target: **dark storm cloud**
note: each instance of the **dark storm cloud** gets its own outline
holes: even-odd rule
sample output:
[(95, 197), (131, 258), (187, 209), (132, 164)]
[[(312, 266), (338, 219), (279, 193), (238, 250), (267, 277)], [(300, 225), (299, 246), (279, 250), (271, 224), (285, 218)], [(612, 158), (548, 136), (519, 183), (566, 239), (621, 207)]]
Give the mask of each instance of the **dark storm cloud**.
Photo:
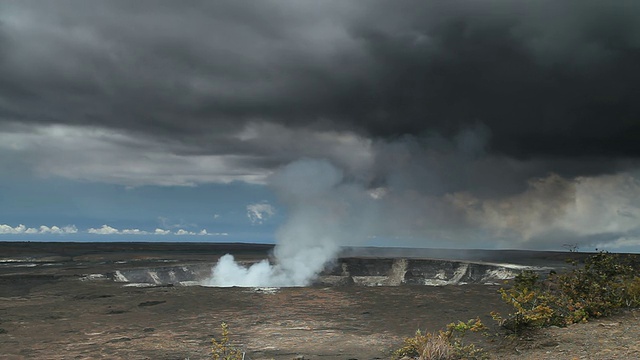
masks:
[(0, 168), (3, 176), (28, 177), (32, 175), (131, 186), (192, 186), (236, 181), (267, 185), (272, 174), (291, 162), (340, 173), (340, 183), (325, 190), (338, 192), (318, 198), (334, 199), (338, 208), (352, 209), (366, 236), (405, 237), (432, 244), (454, 243), (539, 247), (573, 238), (582, 244), (613, 243), (617, 246), (640, 245), (640, 171), (640, 38), (640, 3), (636, 1), (401, 1), (141, 1), (30, 1), (0, 2)]
[[(634, 94), (640, 89), (640, 70), (636, 65), (640, 59), (640, 45), (637, 6), (604, 5), (595, 7), (575, 2), (571, 6), (548, 2), (532, 2), (530, 6), (520, 2), (476, 2), (466, 9), (460, 3), (448, 4), (443, 8), (430, 7), (402, 15), (410, 25), (394, 32), (363, 25), (359, 33), (376, 65), (373, 80), (382, 86), (366, 87), (358, 101), (364, 104), (368, 99), (370, 107), (361, 106), (357, 110), (367, 110), (358, 117), (371, 132), (377, 135), (438, 131), (449, 135), (477, 122), (487, 125), (492, 134), (491, 149), (519, 157), (543, 155), (570, 156), (593, 155), (615, 156), (638, 155), (640, 148), (633, 139), (640, 133), (640, 108)], [(562, 16), (553, 16), (560, 11)]]
[[(286, 127), (349, 130), (376, 138), (394, 138), (404, 135), (440, 134), (448, 137), (481, 123), (490, 133), (486, 151), (520, 159), (547, 158), (571, 159), (580, 157), (633, 158), (640, 156), (640, 105), (636, 95), (640, 90), (640, 7), (637, 2), (534, 1), (416, 2), (316, 2), (283, 1), (261, 2), (139, 2), (113, 1), (91, 4), (82, 1), (20, 2), (3, 3), (0, 18), (0, 121), (104, 126), (151, 136), (168, 137), (194, 145), (183, 151), (210, 153), (251, 153), (260, 149), (228, 137), (254, 122), (280, 123)], [(609, 171), (606, 164), (590, 171)]]

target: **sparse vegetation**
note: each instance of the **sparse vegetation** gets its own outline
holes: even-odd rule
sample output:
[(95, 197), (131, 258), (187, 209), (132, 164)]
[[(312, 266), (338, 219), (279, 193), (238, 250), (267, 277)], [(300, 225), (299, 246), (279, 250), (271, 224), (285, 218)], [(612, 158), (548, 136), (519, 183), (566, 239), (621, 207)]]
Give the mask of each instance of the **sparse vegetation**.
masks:
[(480, 332), (487, 329), (478, 317), (465, 322), (460, 321), (456, 323), (451, 323), (447, 325), (446, 330), (442, 330), (437, 332), (428, 332), (424, 334), (418, 329), (415, 336), (404, 339), (403, 346), (394, 352), (394, 358), (399, 359), (405, 357), (414, 358), (422, 360), (483, 359), (487, 358), (486, 352), (472, 344), (464, 344), (463, 339), (468, 332)]
[(229, 330), (228, 326), (225, 322), (221, 322), (221, 333), (220, 340), (218, 340), (214, 337), (212, 340), (212, 359), (217, 360), (244, 360), (244, 352), (236, 347), (232, 345), (232, 344), (229, 338)]
[(579, 322), (585, 322), (589, 319), (609, 315), (620, 308), (640, 306), (640, 279), (632, 257), (604, 252), (600, 252), (585, 259), (584, 266), (580, 267), (574, 260), (572, 270), (562, 274), (550, 274), (549, 278), (542, 281), (537, 274), (527, 270), (515, 278), (513, 286), (509, 289), (500, 289), (501, 298), (516, 310), (505, 317), (497, 313), (492, 313), (493, 317), (505, 328), (517, 334), (525, 328), (552, 326), (564, 326)]

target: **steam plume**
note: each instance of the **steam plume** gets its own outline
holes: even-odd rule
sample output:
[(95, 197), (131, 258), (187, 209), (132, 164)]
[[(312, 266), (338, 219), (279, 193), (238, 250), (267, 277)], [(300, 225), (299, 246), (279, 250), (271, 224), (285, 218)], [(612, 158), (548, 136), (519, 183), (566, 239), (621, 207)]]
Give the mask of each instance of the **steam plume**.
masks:
[(309, 284), (318, 273), (322, 271), (326, 264), (335, 258), (342, 245), (361, 242), (366, 236), (368, 227), (366, 221), (372, 217), (365, 213), (375, 211), (374, 200), (361, 185), (345, 182), (344, 173), (325, 160), (301, 160), (288, 165), (270, 179), (270, 183), (282, 200), (288, 206), (290, 214), (287, 220), (276, 233), (277, 244), (274, 251), (275, 264), (271, 264), (266, 259), (247, 268), (235, 262), (232, 255), (224, 255), (212, 270), (212, 277), (206, 282), (209, 286), (304, 286)]

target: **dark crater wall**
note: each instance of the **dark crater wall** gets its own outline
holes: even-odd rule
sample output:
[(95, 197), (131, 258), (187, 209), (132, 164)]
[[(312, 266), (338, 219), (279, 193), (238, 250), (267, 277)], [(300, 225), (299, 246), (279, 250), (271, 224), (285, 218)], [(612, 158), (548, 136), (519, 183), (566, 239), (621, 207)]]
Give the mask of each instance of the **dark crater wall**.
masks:
[[(312, 285), (321, 286), (347, 286), (352, 285), (377, 286), (426, 285), (436, 286), (447, 285), (482, 284), (496, 284), (514, 277), (523, 270), (530, 270), (537, 271), (543, 276), (553, 268), (525, 266), (512, 264), (498, 264), (475, 262), (432, 259), (378, 258), (341, 258), (326, 268), (317, 278)], [(198, 285), (210, 276), (212, 264), (206, 263), (164, 266), (148, 268), (131, 268), (113, 271), (105, 274), (104, 278), (119, 282), (154, 285)], [(99, 274), (92, 276), (96, 279), (100, 278)]]

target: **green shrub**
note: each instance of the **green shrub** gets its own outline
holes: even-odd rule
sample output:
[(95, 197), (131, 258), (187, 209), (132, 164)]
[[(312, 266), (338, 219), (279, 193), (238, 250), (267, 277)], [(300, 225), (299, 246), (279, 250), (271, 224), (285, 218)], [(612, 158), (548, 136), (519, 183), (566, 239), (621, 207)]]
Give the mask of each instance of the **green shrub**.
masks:
[(512, 331), (517, 332), (523, 328), (531, 326), (537, 326), (558, 325), (563, 321), (558, 316), (558, 300), (556, 296), (550, 292), (544, 291), (538, 275), (531, 271), (525, 271), (514, 278), (514, 285), (509, 290), (499, 289), (503, 301), (510, 305), (515, 309), (515, 313), (509, 314), (507, 318), (503, 318), (497, 313), (491, 314), (494, 319), (499, 321), (502, 326)]
[(598, 317), (608, 315), (615, 309), (634, 305), (633, 297), (628, 288), (638, 281), (634, 268), (631, 264), (631, 258), (605, 252), (600, 252), (586, 259), (584, 268), (576, 268), (569, 273), (558, 276), (558, 284), (563, 297), (567, 297), (567, 305), (573, 308), (584, 310), (585, 316), (581, 320), (586, 320), (590, 317)]

